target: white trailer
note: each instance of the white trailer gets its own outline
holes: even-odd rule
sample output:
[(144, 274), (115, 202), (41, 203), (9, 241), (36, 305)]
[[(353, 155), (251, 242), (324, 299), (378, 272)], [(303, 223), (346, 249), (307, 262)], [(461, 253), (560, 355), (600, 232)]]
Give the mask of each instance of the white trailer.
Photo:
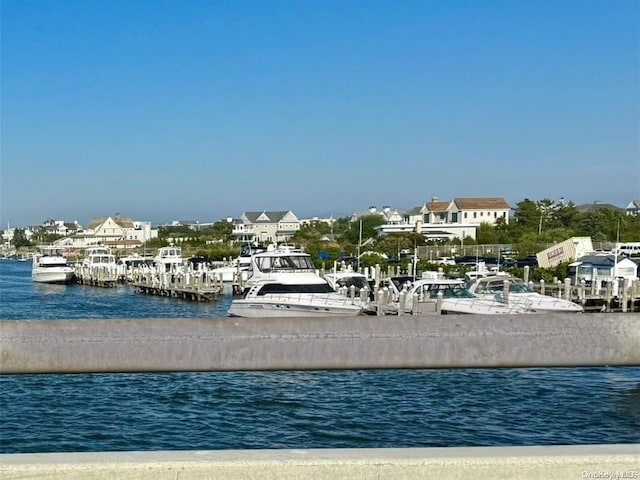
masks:
[(551, 268), (563, 262), (573, 262), (579, 258), (593, 252), (593, 246), (591, 237), (573, 237), (554, 245), (536, 254), (539, 267), (544, 268)]

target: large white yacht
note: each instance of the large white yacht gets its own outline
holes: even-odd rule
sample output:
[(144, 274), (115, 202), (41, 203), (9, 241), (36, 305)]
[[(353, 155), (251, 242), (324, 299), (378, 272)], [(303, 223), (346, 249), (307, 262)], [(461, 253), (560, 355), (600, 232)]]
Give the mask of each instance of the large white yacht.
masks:
[[(478, 297), (489, 300), (496, 300), (511, 305), (520, 306), (531, 310), (537, 313), (550, 312), (581, 313), (585, 310), (582, 306), (568, 300), (540, 294), (534, 291), (532, 287), (519, 278), (510, 276), (490, 277), (480, 278), (469, 285), (469, 290)], [(507, 293), (505, 296), (505, 286), (508, 285)]]
[(407, 277), (393, 277), (391, 282), (391, 286), (397, 296), (404, 295), (404, 301), (398, 303), (403, 306), (403, 312), (412, 312), (417, 306), (413, 306), (414, 300), (420, 303), (432, 303), (437, 304), (439, 293), (441, 296), (440, 314), (513, 314), (534, 313), (529, 309), (521, 305), (508, 305), (494, 299), (481, 299), (469, 291), (463, 279), (448, 279), (435, 277), (412, 280)]
[(249, 276), (242, 297), (233, 300), (229, 310), (230, 316), (251, 317), (314, 316), (359, 315), (364, 310), (361, 302), (339, 294), (318, 273), (309, 254), (290, 246), (269, 246), (266, 251), (252, 255)]
[(74, 278), (74, 270), (72, 266), (67, 263), (67, 259), (64, 255), (64, 248), (52, 245), (41, 245), (38, 252), (34, 254), (32, 266), (32, 281), (40, 283), (71, 283)]

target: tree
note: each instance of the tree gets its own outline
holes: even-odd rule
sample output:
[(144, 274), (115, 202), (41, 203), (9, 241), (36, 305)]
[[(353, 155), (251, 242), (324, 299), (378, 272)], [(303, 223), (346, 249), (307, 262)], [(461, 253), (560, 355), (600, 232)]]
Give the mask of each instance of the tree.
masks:
[(370, 238), (376, 238), (378, 234), (375, 227), (385, 224), (385, 219), (380, 215), (373, 214), (369, 215), (365, 215), (361, 217), (356, 221), (351, 222), (348, 230), (343, 234), (342, 239), (357, 245), (360, 240), (360, 230), (362, 227), (362, 233), (361, 238), (363, 241)]
[(540, 217), (537, 204), (526, 197), (524, 200), (516, 204), (516, 208), (514, 210), (514, 219), (520, 227), (525, 230), (537, 230)]
[(25, 234), (25, 229), (15, 228), (12, 243), (14, 247), (18, 248), (26, 246), (31, 246), (32, 244), (27, 238)]

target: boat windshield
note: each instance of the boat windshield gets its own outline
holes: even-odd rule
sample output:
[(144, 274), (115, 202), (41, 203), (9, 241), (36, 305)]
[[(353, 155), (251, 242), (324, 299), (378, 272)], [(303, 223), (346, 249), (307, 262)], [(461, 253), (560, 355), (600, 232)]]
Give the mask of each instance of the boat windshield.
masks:
[(336, 288), (348, 287), (355, 286), (357, 291), (364, 288), (370, 288), (369, 284), (366, 277), (356, 276), (351, 276), (347, 277), (343, 277), (336, 280)]
[[(500, 281), (480, 282), (475, 291), (479, 294), (491, 294), (503, 292), (504, 288), (504, 281)], [(513, 280), (509, 280), (509, 293), (534, 293), (533, 289), (530, 285), (526, 284), (521, 280), (517, 279)]]
[(272, 256), (256, 257), (255, 262), (260, 271), (265, 272), (276, 272), (309, 271), (315, 271), (315, 267), (309, 255), (283, 255), (281, 256)]
[(276, 283), (273, 284), (266, 284), (261, 287), (257, 294), (258, 296), (262, 296), (270, 294), (296, 294), (335, 293), (328, 283), (288, 285)]
[(442, 293), (443, 298), (475, 298), (475, 296), (467, 289), (463, 283), (439, 284), (435, 283), (433, 284), (429, 284), (423, 285), (418, 289), (417, 293), (425, 298), (429, 298), (436, 299), (439, 292)]

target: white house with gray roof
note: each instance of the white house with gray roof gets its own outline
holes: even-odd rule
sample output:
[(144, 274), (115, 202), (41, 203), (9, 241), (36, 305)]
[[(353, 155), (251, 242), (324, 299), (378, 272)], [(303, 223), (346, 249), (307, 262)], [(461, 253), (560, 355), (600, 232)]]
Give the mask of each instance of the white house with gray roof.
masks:
[(243, 241), (264, 243), (285, 242), (289, 240), (300, 228), (301, 222), (292, 211), (250, 211), (244, 212), (240, 218), (234, 221), (234, 228), (232, 234), (239, 240)]

